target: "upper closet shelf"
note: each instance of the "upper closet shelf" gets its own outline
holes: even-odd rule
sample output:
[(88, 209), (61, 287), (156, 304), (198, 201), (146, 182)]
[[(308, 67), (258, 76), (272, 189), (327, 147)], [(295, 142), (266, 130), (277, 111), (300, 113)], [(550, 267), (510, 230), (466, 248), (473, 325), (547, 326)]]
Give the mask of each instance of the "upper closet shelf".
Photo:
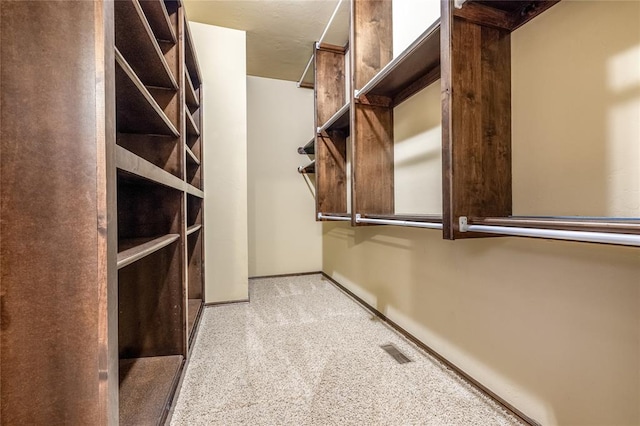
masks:
[(146, 16), (156, 38), (157, 39), (164, 42), (176, 43), (176, 36), (163, 0), (144, 0), (140, 2), (140, 4)]
[(315, 153), (315, 138), (313, 138), (303, 146), (298, 148), (298, 153), (304, 155), (314, 155)]
[(317, 132), (320, 133), (327, 131), (344, 130), (348, 132), (349, 131), (350, 115), (350, 103), (347, 103), (341, 107), (327, 122), (317, 129)]
[(513, 31), (523, 25), (560, 1), (559, 0), (469, 0), (463, 0), (458, 2), (457, 7), (453, 11), (454, 15), (478, 24)]
[(168, 66), (139, 3), (137, 0), (120, 0), (114, 2), (116, 47), (126, 59), (141, 81), (147, 86), (167, 88), (177, 90), (178, 86), (175, 79)]
[(123, 57), (116, 47), (115, 52), (116, 65), (116, 95), (117, 131), (125, 133), (153, 134), (178, 137), (179, 133), (149, 92)]
[(186, 68), (191, 79), (191, 82), (194, 88), (200, 87), (202, 81), (201, 74), (197, 60), (195, 54), (195, 49), (192, 40), (190, 32), (189, 27), (185, 21), (185, 60)]
[(359, 90), (355, 92), (356, 99), (369, 94), (388, 97), (393, 99), (393, 104), (397, 105), (417, 92), (440, 78), (440, 20), (437, 20), (406, 49), (383, 68), (368, 82)]
[(315, 160), (312, 161), (312, 162), (305, 166), (299, 166), (298, 168), (298, 172), (302, 174), (311, 174), (315, 173)]

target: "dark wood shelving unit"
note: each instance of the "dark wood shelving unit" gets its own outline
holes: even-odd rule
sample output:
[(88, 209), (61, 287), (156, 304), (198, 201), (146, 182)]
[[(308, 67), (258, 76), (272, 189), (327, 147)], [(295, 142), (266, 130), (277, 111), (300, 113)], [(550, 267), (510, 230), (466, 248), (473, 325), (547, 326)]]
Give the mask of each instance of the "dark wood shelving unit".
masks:
[(176, 33), (170, 19), (170, 18), (163, 0), (143, 0), (139, 3), (157, 40), (162, 42), (175, 43), (177, 42)]
[(133, 133), (163, 135), (168, 135), (176, 137), (180, 135), (178, 131), (139, 79), (134, 71), (116, 48), (115, 54), (116, 62), (116, 105), (117, 125), (120, 132), (127, 133)]
[(168, 414), (168, 408), (171, 402), (171, 396), (175, 392), (184, 363), (184, 357), (180, 355), (147, 357), (129, 359), (123, 359), (119, 360), (120, 392), (120, 399), (126, 402), (120, 404), (119, 424), (126, 425), (159, 425), (163, 424)]
[(392, 106), (397, 106), (414, 94), (428, 86), (440, 78), (440, 22), (436, 21), (424, 32), (406, 49), (385, 66), (368, 82), (357, 92), (357, 98), (373, 95), (391, 99)]
[(114, 2), (115, 24), (115, 45), (135, 72), (144, 85), (149, 86), (178, 89), (178, 85), (162, 52), (138, 0), (121, 0)]
[(298, 172), (302, 174), (312, 174), (316, 172), (316, 163), (314, 159), (312, 162), (305, 166), (302, 166), (298, 167)]
[[(189, 142), (186, 130), (185, 99), (196, 93), (195, 126), (202, 125), (202, 81), (198, 73), (195, 90), (186, 79), (185, 40), (187, 22), (181, 2), (153, 0), (123, 0), (99, 2), (15, 2), (2, 8), (2, 106), (2, 136), (2, 154), (14, 167), (2, 169), (2, 217), (22, 229), (20, 235), (2, 233), (3, 290), (3, 318), (12, 318), (12, 327), (2, 329), (1, 406), (3, 424), (161, 425), (167, 417), (199, 317), (188, 298), (204, 301), (204, 222), (201, 214), (204, 192), (187, 179), (186, 167), (196, 166), (201, 177), (203, 169), (202, 131)], [(197, 70), (195, 52), (190, 45), (189, 66)], [(47, 303), (25, 295), (46, 292)], [(187, 158), (187, 142), (192, 145), (192, 156)], [(198, 206), (198, 214), (187, 210), (187, 206)], [(31, 194), (29, 203), (24, 204), (24, 194)], [(12, 149), (20, 144), (25, 150)]]

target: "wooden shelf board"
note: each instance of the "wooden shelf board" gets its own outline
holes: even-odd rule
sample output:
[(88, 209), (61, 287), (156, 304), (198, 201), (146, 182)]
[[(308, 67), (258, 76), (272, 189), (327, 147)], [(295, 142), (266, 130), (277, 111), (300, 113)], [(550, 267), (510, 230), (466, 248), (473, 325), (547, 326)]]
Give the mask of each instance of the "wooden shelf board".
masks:
[(127, 150), (120, 146), (116, 145), (116, 167), (121, 170), (153, 182), (160, 184), (182, 191), (185, 189), (185, 182), (173, 175)]
[[(369, 94), (391, 98), (402, 97), (401, 101), (439, 79), (440, 75), (440, 21), (438, 20), (417, 38), (411, 45), (384, 67), (358, 92), (358, 96), (363, 96)], [(403, 93), (406, 89), (411, 93)], [(401, 102), (393, 102), (397, 104)]]
[(162, 53), (138, 0), (120, 0), (114, 2), (116, 47), (128, 61), (135, 72), (143, 83), (148, 86), (178, 89), (176, 81)]
[(202, 81), (201, 74), (199, 66), (197, 59), (195, 55), (195, 47), (193, 43), (188, 24), (189, 23), (185, 22), (185, 62), (186, 68), (191, 79), (193, 87), (199, 87)]
[(116, 67), (116, 110), (118, 131), (124, 133), (131, 133), (165, 135), (179, 137), (179, 133), (175, 127), (157, 103), (116, 47), (115, 51)]
[(194, 109), (199, 107), (199, 100), (194, 88), (191, 80), (187, 71), (185, 69), (185, 79), (186, 85), (185, 89), (186, 101), (187, 106), (194, 108)]
[(186, 131), (187, 135), (192, 136), (199, 137), (200, 135), (199, 129), (198, 129), (191, 113), (187, 110), (185, 110), (185, 114), (187, 118), (186, 123)]
[(164, 42), (176, 43), (177, 39), (166, 8), (163, 0), (142, 0), (140, 5), (156, 38), (157, 39)]
[(298, 172), (302, 174), (311, 174), (315, 173), (315, 168), (316, 170), (315, 164), (315, 160), (312, 161), (312, 162), (305, 166), (302, 166), (298, 167)]
[(180, 354), (167, 356), (149, 357), (130, 359), (120, 359), (119, 364), (119, 409), (119, 425), (153, 425), (162, 424), (167, 414), (167, 408), (175, 391), (183, 363), (183, 358)]
[(346, 103), (325, 123), (320, 127), (319, 132), (320, 134), (324, 131), (332, 131), (339, 130), (348, 131), (350, 123), (350, 103)]
[(189, 194), (198, 198), (204, 198), (204, 192), (190, 184), (186, 183), (186, 192)]
[(186, 234), (189, 235), (193, 234), (200, 230), (202, 227), (202, 225), (200, 224), (196, 224), (189, 226), (187, 229)]
[(187, 161), (199, 166), (200, 165), (200, 161), (193, 152), (186, 144), (185, 147), (187, 155)]
[(203, 303), (201, 299), (188, 299), (188, 332), (189, 340), (190, 342), (193, 336), (192, 334), (194, 330), (194, 326), (196, 325), (197, 319), (201, 311)]
[(315, 138), (313, 138), (303, 146), (298, 148), (298, 153), (302, 155), (314, 155), (315, 153)]
[(142, 238), (130, 239), (120, 242), (121, 250), (118, 254), (117, 259), (117, 268), (119, 269), (129, 265), (165, 247), (176, 241), (180, 238), (180, 234), (168, 234), (161, 237), (152, 239), (148, 238)]

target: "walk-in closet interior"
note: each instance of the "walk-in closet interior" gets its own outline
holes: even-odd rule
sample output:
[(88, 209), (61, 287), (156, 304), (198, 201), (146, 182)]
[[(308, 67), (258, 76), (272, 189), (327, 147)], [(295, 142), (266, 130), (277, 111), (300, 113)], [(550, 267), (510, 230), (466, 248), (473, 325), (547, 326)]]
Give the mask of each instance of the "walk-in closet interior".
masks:
[(640, 0), (97, 0), (80, 2), (4, 0), (0, 4), (0, 416), (1, 425), (390, 424), (434, 424), (640, 425)]

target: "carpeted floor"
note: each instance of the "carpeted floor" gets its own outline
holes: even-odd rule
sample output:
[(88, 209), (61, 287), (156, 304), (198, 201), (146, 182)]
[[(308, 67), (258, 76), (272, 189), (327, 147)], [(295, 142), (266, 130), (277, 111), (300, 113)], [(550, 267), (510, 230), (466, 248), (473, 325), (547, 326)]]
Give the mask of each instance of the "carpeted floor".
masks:
[[(518, 425), (522, 423), (437, 361), (425, 354), (319, 275), (257, 279), (250, 281), (250, 303), (226, 305), (205, 309), (197, 338), (172, 418), (171, 425), (414, 425)], [(380, 346), (392, 343), (413, 362), (400, 364)]]

